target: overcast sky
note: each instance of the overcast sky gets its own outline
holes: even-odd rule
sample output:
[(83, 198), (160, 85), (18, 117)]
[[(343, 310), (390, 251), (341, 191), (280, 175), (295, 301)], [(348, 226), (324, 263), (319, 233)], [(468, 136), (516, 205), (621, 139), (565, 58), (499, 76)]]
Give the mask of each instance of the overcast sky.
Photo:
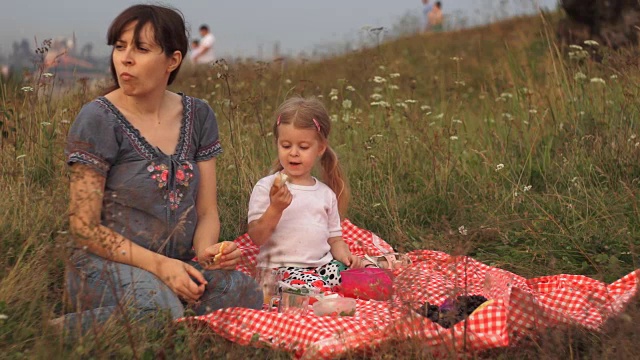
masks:
[[(283, 53), (297, 53), (301, 51), (310, 51), (316, 46), (356, 40), (361, 28), (366, 25), (390, 27), (408, 12), (420, 13), (421, 0), (210, 0), (167, 0), (162, 2), (176, 7), (183, 12), (192, 32), (193, 37), (197, 37), (197, 28), (204, 23), (209, 25), (217, 39), (216, 48), (221, 56), (256, 56), (261, 46), (265, 53), (270, 53), (275, 42), (279, 41)], [(119, 0), (0, 0), (0, 53), (7, 55), (12, 51), (12, 42), (26, 38), (34, 45), (34, 38), (40, 42), (46, 38), (71, 37), (74, 33), (79, 47), (89, 42), (93, 42), (95, 55), (106, 55), (109, 50), (105, 44), (105, 33), (112, 19), (125, 8), (141, 1)], [(499, 11), (500, 2), (507, 2), (507, 13), (531, 12), (537, 2), (542, 7), (554, 9), (558, 0), (442, 0), (444, 14), (450, 14), (449, 19), (464, 14), (472, 22), (483, 22)]]

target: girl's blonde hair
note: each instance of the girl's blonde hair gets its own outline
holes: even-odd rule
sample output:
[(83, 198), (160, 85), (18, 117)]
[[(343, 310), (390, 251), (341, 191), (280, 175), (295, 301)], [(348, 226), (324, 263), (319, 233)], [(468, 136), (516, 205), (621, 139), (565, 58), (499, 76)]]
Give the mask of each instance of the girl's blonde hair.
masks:
[[(279, 136), (278, 129), (279, 125), (286, 124), (292, 124), (295, 128), (302, 129), (311, 129), (317, 132), (320, 140), (326, 144), (326, 149), (320, 160), (322, 171), (321, 175), (322, 181), (330, 187), (336, 195), (338, 202), (338, 207), (341, 217), (345, 216), (347, 211), (350, 194), (348, 184), (339, 163), (337, 155), (329, 145), (328, 140), (331, 128), (331, 122), (327, 111), (322, 102), (313, 97), (308, 98), (296, 97), (290, 98), (283, 102), (277, 110), (275, 116), (276, 120), (273, 127), (273, 133), (277, 143)], [(284, 170), (277, 157), (272, 168), (273, 173)]]

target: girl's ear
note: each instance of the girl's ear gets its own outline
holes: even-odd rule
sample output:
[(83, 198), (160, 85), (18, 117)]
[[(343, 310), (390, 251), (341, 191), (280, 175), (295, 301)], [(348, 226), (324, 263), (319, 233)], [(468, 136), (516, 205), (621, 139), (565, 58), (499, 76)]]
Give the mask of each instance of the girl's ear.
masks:
[(171, 72), (175, 70), (181, 63), (182, 59), (182, 54), (180, 51), (176, 50), (172, 55), (169, 62), (168, 71)]
[(319, 146), (319, 150), (318, 157), (322, 157), (326, 151), (327, 149), (327, 145), (326, 141), (321, 141)]

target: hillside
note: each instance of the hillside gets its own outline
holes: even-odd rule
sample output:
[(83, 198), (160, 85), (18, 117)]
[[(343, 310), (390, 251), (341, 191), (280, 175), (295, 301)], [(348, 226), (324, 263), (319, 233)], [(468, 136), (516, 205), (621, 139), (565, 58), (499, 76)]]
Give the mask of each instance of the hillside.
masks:
[[(518, 18), (484, 27), (449, 33), (417, 35), (320, 62), (279, 58), (271, 62), (221, 62), (206, 70), (185, 68), (172, 89), (207, 100), (216, 112), (225, 153), (217, 162), (222, 239), (230, 240), (245, 232), (248, 199), (254, 183), (267, 172), (275, 153), (271, 131), (274, 109), (290, 94), (321, 97), (333, 117), (331, 141), (348, 176), (353, 195), (348, 217), (357, 225), (374, 231), (400, 251), (429, 249), (467, 255), (527, 277), (565, 273), (586, 275), (609, 282), (637, 269), (640, 226), (640, 155), (637, 58), (631, 50), (614, 53), (595, 45), (579, 44), (581, 48), (559, 49), (554, 42), (554, 15)], [(44, 324), (64, 311), (63, 268), (71, 243), (67, 233), (68, 175), (62, 150), (68, 128), (81, 106), (97, 95), (81, 80), (62, 97), (50, 96), (58, 85), (55, 77), (36, 76), (33, 84), (3, 84), (0, 95), (0, 192), (0, 253), (0, 315), (0, 352), (11, 358), (37, 357), (82, 358), (124, 357), (151, 358), (225, 357), (229, 359), (262, 358), (288, 358), (287, 354), (242, 347), (214, 337), (206, 330), (168, 323), (165, 329), (150, 329), (134, 323), (115, 324), (81, 342), (66, 343)], [(578, 329), (559, 329), (516, 348), (477, 355), (494, 358), (633, 358), (640, 333), (633, 325), (640, 319), (636, 301), (624, 317), (608, 323), (602, 335)], [(419, 343), (385, 345), (372, 359), (428, 357), (430, 352)], [(594, 51), (603, 61), (588, 60)]]

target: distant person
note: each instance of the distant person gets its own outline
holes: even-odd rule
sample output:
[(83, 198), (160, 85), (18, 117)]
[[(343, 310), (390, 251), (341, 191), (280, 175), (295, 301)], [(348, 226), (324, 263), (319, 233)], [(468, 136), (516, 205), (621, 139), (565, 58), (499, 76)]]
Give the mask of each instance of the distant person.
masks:
[(133, 5), (114, 18), (108, 31), (108, 45), (112, 46), (110, 65), (114, 86), (105, 94), (84, 105), (70, 128), (65, 153), (70, 169), (70, 232), (74, 248), (66, 268), (66, 290), (75, 312), (54, 320), (51, 324), (86, 333), (94, 326), (102, 324), (112, 317), (134, 321), (155, 319), (165, 311), (173, 320), (185, 316), (185, 309), (192, 309), (196, 316), (224, 308), (237, 307), (261, 309), (263, 300), (262, 293), (252, 278), (234, 269), (240, 260), (241, 251), (233, 241), (219, 242), (220, 227), (216, 183), (216, 158), (222, 151), (215, 114), (207, 103), (196, 98), (167, 90), (177, 75), (189, 46), (183, 15), (176, 10), (158, 5)]
[(201, 51), (201, 49), (199, 45), (199, 40), (195, 39), (193, 40), (192, 41), (190, 47), (190, 58), (191, 62), (195, 63), (194, 57), (195, 58)]
[(422, 0), (423, 7), (422, 11), (423, 15), (423, 24), (424, 22), (423, 32), (427, 32), (429, 29), (429, 23), (428, 16), (431, 11), (433, 8), (433, 4), (430, 3), (430, 0)]
[(193, 56), (194, 63), (199, 64), (207, 64), (212, 62), (216, 60), (214, 48), (215, 38), (207, 25), (202, 24), (199, 29), (201, 37), (198, 48), (199, 52)]
[(428, 23), (429, 31), (435, 32), (439, 32), (443, 31), (443, 15), (441, 10), (442, 6), (441, 2), (437, 1), (434, 6), (428, 14), (427, 19), (428, 17)]

